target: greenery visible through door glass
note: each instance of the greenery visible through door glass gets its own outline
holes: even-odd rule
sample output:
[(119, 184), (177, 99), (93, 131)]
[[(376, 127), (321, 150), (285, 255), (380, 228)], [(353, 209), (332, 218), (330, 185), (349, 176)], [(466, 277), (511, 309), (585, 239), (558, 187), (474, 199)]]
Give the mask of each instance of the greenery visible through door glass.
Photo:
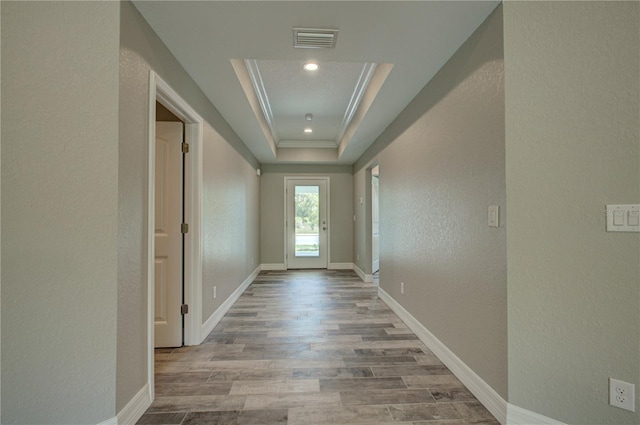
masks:
[(295, 250), (297, 256), (315, 256), (319, 255), (319, 208), (319, 186), (295, 186)]

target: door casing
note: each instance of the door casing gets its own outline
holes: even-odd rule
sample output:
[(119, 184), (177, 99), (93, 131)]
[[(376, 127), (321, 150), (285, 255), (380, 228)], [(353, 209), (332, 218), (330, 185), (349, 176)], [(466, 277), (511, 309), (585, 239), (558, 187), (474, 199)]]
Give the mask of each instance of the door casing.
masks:
[(185, 161), (184, 184), (185, 221), (189, 224), (189, 230), (185, 237), (184, 250), (185, 261), (184, 266), (184, 298), (189, 307), (189, 312), (184, 319), (184, 345), (197, 345), (201, 343), (202, 309), (202, 243), (201, 239), (202, 219), (201, 209), (203, 194), (203, 119), (163, 80), (154, 72), (150, 70), (149, 83), (148, 147), (147, 228), (147, 295), (148, 299), (147, 312), (147, 377), (150, 400), (154, 400), (154, 302), (155, 298), (154, 279), (155, 246), (154, 242), (155, 224), (155, 135), (156, 101), (160, 102), (185, 124), (185, 141), (191, 146)]
[(377, 164), (371, 171), (371, 184), (372, 188), (371, 195), (371, 202), (372, 242), (371, 246), (372, 260), (372, 274), (375, 274), (379, 269), (379, 253), (380, 249), (379, 242), (379, 222), (380, 224), (379, 215), (379, 167)]

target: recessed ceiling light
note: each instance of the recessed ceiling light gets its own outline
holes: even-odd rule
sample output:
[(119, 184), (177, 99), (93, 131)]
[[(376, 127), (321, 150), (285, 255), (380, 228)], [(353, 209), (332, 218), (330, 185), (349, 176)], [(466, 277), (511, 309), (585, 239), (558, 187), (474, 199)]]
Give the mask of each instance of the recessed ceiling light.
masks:
[(305, 64), (303, 68), (307, 71), (314, 71), (318, 69), (318, 64), (317, 64), (313, 62), (309, 62)]
[(305, 128), (304, 131), (306, 133), (311, 133), (314, 131), (310, 128)]
[(305, 115), (305, 119), (308, 121), (310, 121), (314, 118), (313, 117), (312, 113), (308, 113)]

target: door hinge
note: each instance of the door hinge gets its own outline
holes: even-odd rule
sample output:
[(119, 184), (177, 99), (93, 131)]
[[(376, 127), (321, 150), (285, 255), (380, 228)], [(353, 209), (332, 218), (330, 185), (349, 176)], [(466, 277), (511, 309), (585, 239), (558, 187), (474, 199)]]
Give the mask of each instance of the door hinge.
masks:
[(181, 313), (181, 315), (185, 315), (188, 314), (189, 311), (188, 304), (182, 304), (180, 309)]
[(182, 223), (181, 226), (181, 233), (184, 234), (188, 233), (188, 224), (186, 223)]
[(182, 153), (188, 153), (189, 151), (189, 144), (183, 142), (182, 145)]

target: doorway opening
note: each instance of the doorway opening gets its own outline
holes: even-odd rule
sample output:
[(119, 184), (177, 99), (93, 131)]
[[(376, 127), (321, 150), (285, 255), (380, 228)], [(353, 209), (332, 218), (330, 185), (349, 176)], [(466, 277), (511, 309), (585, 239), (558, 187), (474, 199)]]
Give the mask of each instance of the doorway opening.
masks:
[[(165, 155), (164, 148), (157, 150), (156, 132), (157, 104), (159, 103), (183, 124), (176, 127), (180, 127), (181, 137), (188, 146), (188, 154), (180, 159), (183, 165), (171, 168), (180, 168), (183, 184), (179, 202), (180, 231), (182, 235), (179, 250), (173, 253), (181, 258), (180, 280), (184, 282), (178, 296), (182, 302), (178, 305), (180, 316), (180, 336), (182, 340), (179, 345), (197, 345), (201, 343), (201, 304), (202, 282), (201, 216), (203, 169), (203, 120), (171, 87), (151, 70), (149, 84), (148, 148), (147, 227), (147, 363), (148, 388), (150, 400), (154, 400), (154, 358), (156, 313), (168, 316), (168, 312), (159, 311), (166, 305), (168, 310), (174, 307), (156, 299), (156, 287), (163, 279), (156, 280), (156, 275), (164, 273), (163, 264), (156, 257), (156, 250), (162, 242), (156, 240), (156, 228), (157, 221), (166, 219), (160, 211), (156, 211), (161, 200), (156, 198), (156, 165), (160, 157)], [(165, 285), (174, 287), (165, 278)], [(180, 150), (184, 149), (180, 141)]]
[(371, 220), (372, 236), (371, 240), (372, 264), (372, 273), (375, 278), (380, 268), (380, 231), (379, 226), (380, 222), (379, 215), (379, 166), (377, 165), (371, 169)]

